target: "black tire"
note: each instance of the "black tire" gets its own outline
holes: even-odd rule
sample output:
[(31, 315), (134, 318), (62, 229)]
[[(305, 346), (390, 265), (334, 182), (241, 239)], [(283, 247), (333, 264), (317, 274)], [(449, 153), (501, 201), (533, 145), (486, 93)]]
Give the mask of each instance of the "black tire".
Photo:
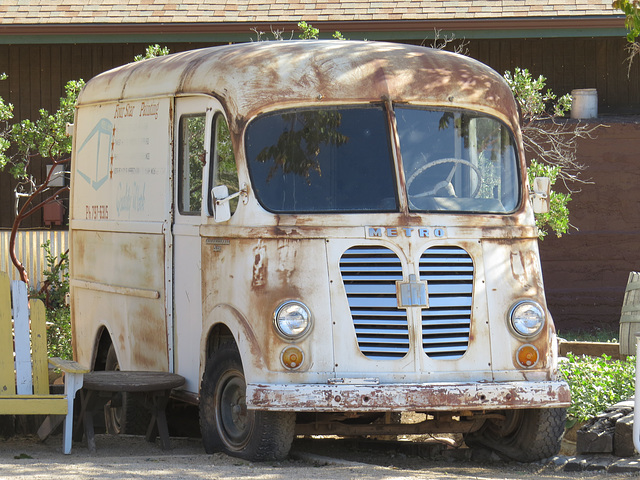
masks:
[(465, 441), (468, 446), (483, 446), (495, 451), (513, 460), (524, 462), (530, 462), (545, 459), (556, 455), (560, 449), (562, 438), (564, 434), (566, 417), (566, 409), (558, 408), (541, 409), (511, 410), (506, 412), (506, 419), (500, 422), (488, 420), (479, 431), (465, 435)]
[[(144, 407), (140, 398), (134, 394), (122, 392), (119, 400), (116, 404), (105, 410), (105, 424), (108, 433), (115, 434), (126, 434), (145, 435), (146, 431), (151, 419), (151, 413)], [(105, 370), (120, 370), (118, 360), (113, 343), (109, 348), (106, 359), (105, 366)]]
[(252, 461), (281, 460), (288, 455), (294, 435), (295, 423), (295, 412), (275, 412), (246, 410), (246, 385), (240, 355), (235, 345), (223, 345), (207, 362), (202, 382), (200, 396), (200, 425), (204, 448), (207, 453), (222, 452)]

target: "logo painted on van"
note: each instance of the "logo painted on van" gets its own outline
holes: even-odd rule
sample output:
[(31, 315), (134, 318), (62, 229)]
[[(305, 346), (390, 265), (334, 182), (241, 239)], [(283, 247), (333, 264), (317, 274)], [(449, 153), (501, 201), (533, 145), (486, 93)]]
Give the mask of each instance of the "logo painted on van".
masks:
[(109, 177), (110, 157), (112, 153), (113, 124), (110, 120), (103, 118), (97, 122), (97, 123), (81, 144), (77, 151), (78, 155), (82, 162), (77, 171), (80, 176), (96, 190), (100, 188)]
[(446, 227), (415, 227), (399, 226), (395, 227), (383, 226), (367, 226), (365, 229), (365, 234), (366, 238), (387, 238), (402, 237), (409, 238), (413, 237), (418, 238), (446, 238)]

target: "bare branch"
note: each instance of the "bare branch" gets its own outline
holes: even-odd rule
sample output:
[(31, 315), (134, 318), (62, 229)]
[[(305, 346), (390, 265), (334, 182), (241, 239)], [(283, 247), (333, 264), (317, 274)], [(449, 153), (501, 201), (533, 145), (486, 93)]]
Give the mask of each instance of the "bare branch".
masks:
[[(430, 46), (432, 48), (442, 50), (446, 49), (449, 45), (457, 41), (460, 42), (456, 45), (453, 45), (453, 49), (454, 53), (455, 53), (467, 56), (469, 52), (468, 49), (469, 42), (465, 39), (457, 40), (453, 32), (450, 37), (447, 35), (441, 36), (441, 29), (434, 29), (434, 38)], [(425, 46), (426, 42), (426, 38), (422, 43), (421, 46)]]
[(576, 192), (575, 188), (569, 185), (573, 183), (586, 184), (593, 182), (580, 176), (587, 167), (577, 160), (578, 139), (593, 139), (595, 130), (605, 125), (589, 125), (567, 121), (561, 121), (550, 118), (545, 120), (530, 120), (522, 125), (523, 141), (526, 153), (550, 165), (561, 166), (559, 176), (569, 192)]
[(626, 60), (628, 64), (628, 79), (631, 75), (631, 70), (633, 62), (636, 56), (640, 55), (640, 43), (636, 42), (628, 44), (626, 48), (628, 55)]

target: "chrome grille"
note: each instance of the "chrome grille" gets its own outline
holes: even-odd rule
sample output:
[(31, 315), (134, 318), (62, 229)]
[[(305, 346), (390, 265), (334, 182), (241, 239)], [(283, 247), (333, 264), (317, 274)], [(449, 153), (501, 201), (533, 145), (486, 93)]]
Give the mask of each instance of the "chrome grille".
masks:
[(404, 357), (409, 352), (409, 336), (406, 310), (398, 309), (396, 294), (396, 281), (403, 281), (403, 275), (401, 261), (393, 251), (385, 247), (375, 246), (355, 246), (348, 249), (341, 257), (340, 266), (343, 282), (346, 292), (360, 350), (367, 357), (373, 359), (391, 359)]
[(422, 339), (424, 352), (431, 358), (446, 359), (456, 359), (461, 357), (468, 349), (471, 317), (473, 279), (473, 263), (471, 257), (464, 249), (453, 246), (436, 246), (426, 250), (420, 258), (420, 280), (427, 280), (428, 286), (429, 309), (422, 309)]

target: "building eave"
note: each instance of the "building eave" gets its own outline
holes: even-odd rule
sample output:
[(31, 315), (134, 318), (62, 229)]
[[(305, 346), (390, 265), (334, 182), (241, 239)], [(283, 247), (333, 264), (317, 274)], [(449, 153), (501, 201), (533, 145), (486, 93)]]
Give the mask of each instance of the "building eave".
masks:
[[(337, 29), (351, 39), (393, 39), (400, 40), (433, 38), (435, 29), (443, 35), (454, 35), (458, 38), (536, 38), (625, 36), (626, 32), (622, 15), (605, 16), (456, 19), (447, 20), (439, 19), (379, 21), (315, 21), (312, 26), (320, 29), (323, 35), (329, 36)], [(256, 31), (270, 32), (274, 31), (297, 32), (298, 19), (288, 22), (254, 22), (248, 21), (228, 22), (168, 23), (72, 23), (22, 24), (0, 25), (0, 44), (80, 43), (130, 43), (169, 42), (233, 42), (248, 41)]]

